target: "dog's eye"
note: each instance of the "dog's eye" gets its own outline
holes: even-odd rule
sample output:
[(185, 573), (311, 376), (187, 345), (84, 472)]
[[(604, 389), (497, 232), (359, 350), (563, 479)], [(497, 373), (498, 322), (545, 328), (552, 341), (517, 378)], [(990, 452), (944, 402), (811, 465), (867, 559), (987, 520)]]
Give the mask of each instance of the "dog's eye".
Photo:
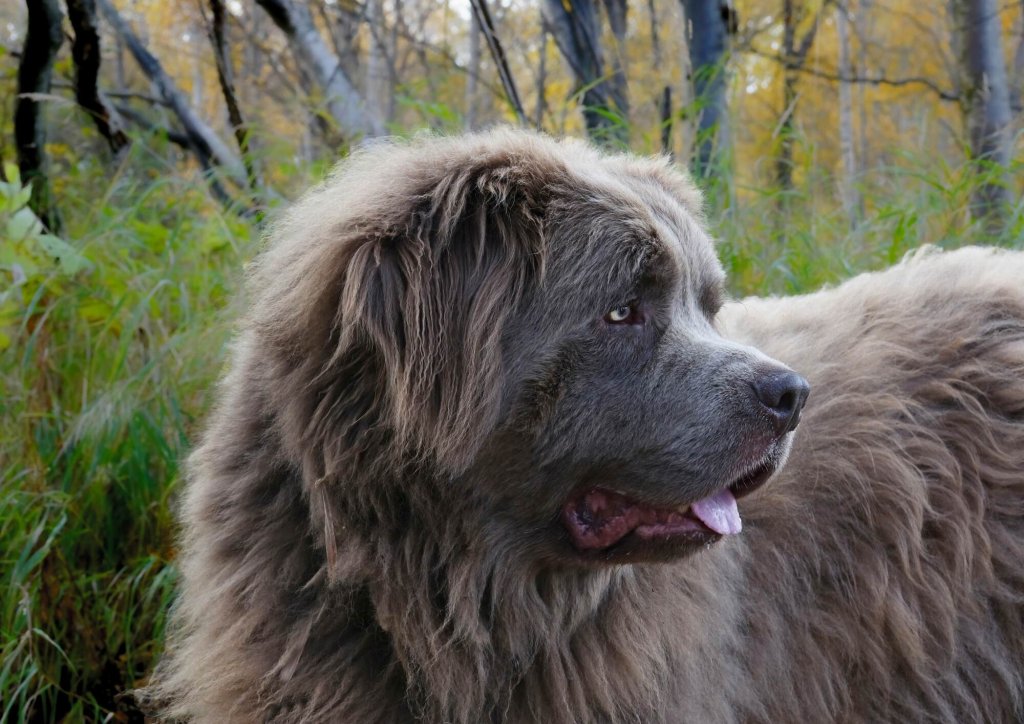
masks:
[(604, 321), (610, 324), (619, 325), (635, 325), (644, 323), (643, 317), (639, 310), (639, 305), (635, 302), (630, 303), (617, 306), (608, 311), (604, 317)]
[(631, 307), (627, 305), (623, 305), (615, 308), (608, 312), (607, 317), (608, 321), (617, 323), (625, 321), (630, 315), (632, 311)]

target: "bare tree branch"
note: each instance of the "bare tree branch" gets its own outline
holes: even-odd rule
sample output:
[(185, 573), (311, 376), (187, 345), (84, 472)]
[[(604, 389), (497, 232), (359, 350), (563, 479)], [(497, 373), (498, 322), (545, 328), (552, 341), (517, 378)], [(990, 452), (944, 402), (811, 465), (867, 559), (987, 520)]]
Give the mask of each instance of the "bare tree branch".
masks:
[[(213, 197), (227, 210), (246, 218), (253, 217), (260, 220), (260, 214), (257, 208), (241, 203), (230, 194), (218, 178), (210, 158), (202, 155), (196, 154)], [(195, 154), (195, 148), (193, 139), (188, 133), (159, 125), (144, 115), (127, 106), (117, 105), (116, 110), (121, 116), (148, 132), (162, 135), (166, 137), (168, 141), (188, 152)]]
[(497, 35), (493, 21), (485, 0), (470, 0), (474, 16), (485, 38), (498, 71), (507, 99), (512, 107), (520, 124), (527, 125), (527, 119), (502, 45)]
[(294, 56), (313, 78), (324, 94), (327, 111), (345, 133), (371, 136), (382, 135), (385, 131), (382, 119), (372, 116), (368, 111), (362, 98), (349, 77), (345, 73), (340, 60), (329, 48), (318, 30), (305, 3), (291, 0), (256, 0), (285, 35)]
[(161, 134), (166, 136), (167, 140), (186, 151), (194, 152), (189, 136), (184, 132), (162, 126), (151, 120), (144, 114), (137, 111), (129, 106), (117, 104), (115, 108), (119, 115), (148, 132)]
[(319, 0), (313, 4), (319, 16), (327, 29), (333, 50), (340, 60), (343, 70), (350, 79), (355, 79), (359, 68), (359, 54), (358, 49), (359, 31), (366, 18), (367, 6), (365, 2), (361, 4), (352, 0), (340, 2), (333, 2), (329, 5), (323, 0)]
[[(170, 108), (168, 102), (162, 98), (142, 93), (127, 91), (105, 91), (104, 94), (107, 97), (122, 100), (130, 100), (134, 99), (143, 101), (152, 105), (157, 105)], [(54, 83), (58, 87), (62, 87), (62, 84)]]
[[(142, 101), (151, 105), (158, 105), (169, 109), (170, 107), (166, 101), (162, 98), (143, 93), (128, 91), (103, 91), (102, 93), (105, 98), (121, 100), (137, 100)], [(51, 84), (52, 88), (62, 89), (75, 90), (75, 84), (60, 80), (54, 80)], [(121, 106), (116, 106), (111, 109), (116, 113), (120, 113), (117, 109)]]
[[(856, 228), (861, 215), (862, 202), (857, 184), (858, 168), (854, 138), (853, 121), (853, 101), (852, 84), (847, 81), (839, 81), (839, 141), (842, 170), (838, 185), (840, 195), (852, 229)], [(850, 36), (851, 23), (848, 14), (848, 0), (837, 0), (836, 25), (838, 40), (838, 63), (842, 75), (846, 77), (853, 75)]]
[[(837, 71), (823, 70), (819, 68), (802, 66), (790, 69), (799, 73), (832, 81), (841, 81), (856, 84), (861, 84), (898, 87), (912, 85), (919, 85), (937, 95), (941, 100), (951, 102), (958, 102), (962, 99), (958, 94), (943, 89), (930, 79), (922, 77), (909, 77), (894, 79), (882, 77), (870, 77), (854, 75), (845, 76)], [(765, 52), (751, 46), (746, 52), (774, 61), (785, 66), (786, 61), (784, 57), (778, 54)]]
[(225, 33), (225, 8), (223, 0), (209, 0), (212, 16), (207, 23), (210, 39), (213, 46), (218, 79), (226, 105), (230, 122), (241, 154), (241, 159), (244, 164), (249, 188), (255, 199), (259, 194), (259, 179), (250, 154), (249, 130), (242, 115), (235, 91), (231, 61)]
[(192, 147), (203, 166), (216, 165), (222, 167), (233, 181), (243, 188), (247, 186), (247, 177), (244, 165), (205, 121), (201, 119), (189, 105), (184, 96), (164, 70), (156, 57), (149, 52), (109, 0), (98, 0), (100, 8), (118, 35), (122, 38), (140, 67), (181, 122), (184, 131), (191, 140)]

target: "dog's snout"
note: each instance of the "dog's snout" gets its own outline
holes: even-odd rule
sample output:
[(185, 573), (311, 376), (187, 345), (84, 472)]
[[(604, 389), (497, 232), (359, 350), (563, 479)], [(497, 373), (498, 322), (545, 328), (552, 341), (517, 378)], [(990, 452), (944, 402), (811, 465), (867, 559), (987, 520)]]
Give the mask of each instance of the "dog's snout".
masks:
[(751, 384), (758, 402), (767, 410), (776, 434), (780, 436), (796, 429), (800, 419), (800, 414), (811, 388), (805, 378), (790, 370), (774, 371), (757, 377)]

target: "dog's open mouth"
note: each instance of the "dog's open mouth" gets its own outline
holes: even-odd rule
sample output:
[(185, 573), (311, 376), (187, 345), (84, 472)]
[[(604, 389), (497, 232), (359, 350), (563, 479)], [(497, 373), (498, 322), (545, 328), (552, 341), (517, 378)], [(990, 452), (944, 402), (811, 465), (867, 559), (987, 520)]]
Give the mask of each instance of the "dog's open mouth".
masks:
[(736, 500), (758, 488), (775, 473), (776, 465), (774, 459), (766, 459), (722, 489), (706, 497), (677, 508), (662, 508), (643, 503), (627, 495), (604, 488), (591, 488), (571, 497), (561, 510), (561, 520), (577, 550), (583, 552), (607, 551), (628, 539), (637, 542), (692, 544), (698, 546), (712, 542), (722, 536), (739, 533), (743, 527)]

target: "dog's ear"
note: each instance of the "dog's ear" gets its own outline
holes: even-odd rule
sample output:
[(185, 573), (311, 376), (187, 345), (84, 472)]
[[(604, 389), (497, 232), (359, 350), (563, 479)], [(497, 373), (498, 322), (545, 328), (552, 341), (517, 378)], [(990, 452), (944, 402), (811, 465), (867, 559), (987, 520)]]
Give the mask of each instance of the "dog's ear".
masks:
[(370, 234), (353, 248), (346, 267), (336, 322), (340, 355), (370, 344), (381, 367), (378, 373), (386, 380), (382, 403), (398, 444), (454, 472), (471, 462), (486, 432), (492, 428), (498, 416), (503, 386), (502, 336), (507, 319), (532, 283), (544, 272), (543, 185), (538, 173), (510, 159), (488, 160), (453, 169), (406, 203), (406, 208), (391, 211), (386, 226)]

